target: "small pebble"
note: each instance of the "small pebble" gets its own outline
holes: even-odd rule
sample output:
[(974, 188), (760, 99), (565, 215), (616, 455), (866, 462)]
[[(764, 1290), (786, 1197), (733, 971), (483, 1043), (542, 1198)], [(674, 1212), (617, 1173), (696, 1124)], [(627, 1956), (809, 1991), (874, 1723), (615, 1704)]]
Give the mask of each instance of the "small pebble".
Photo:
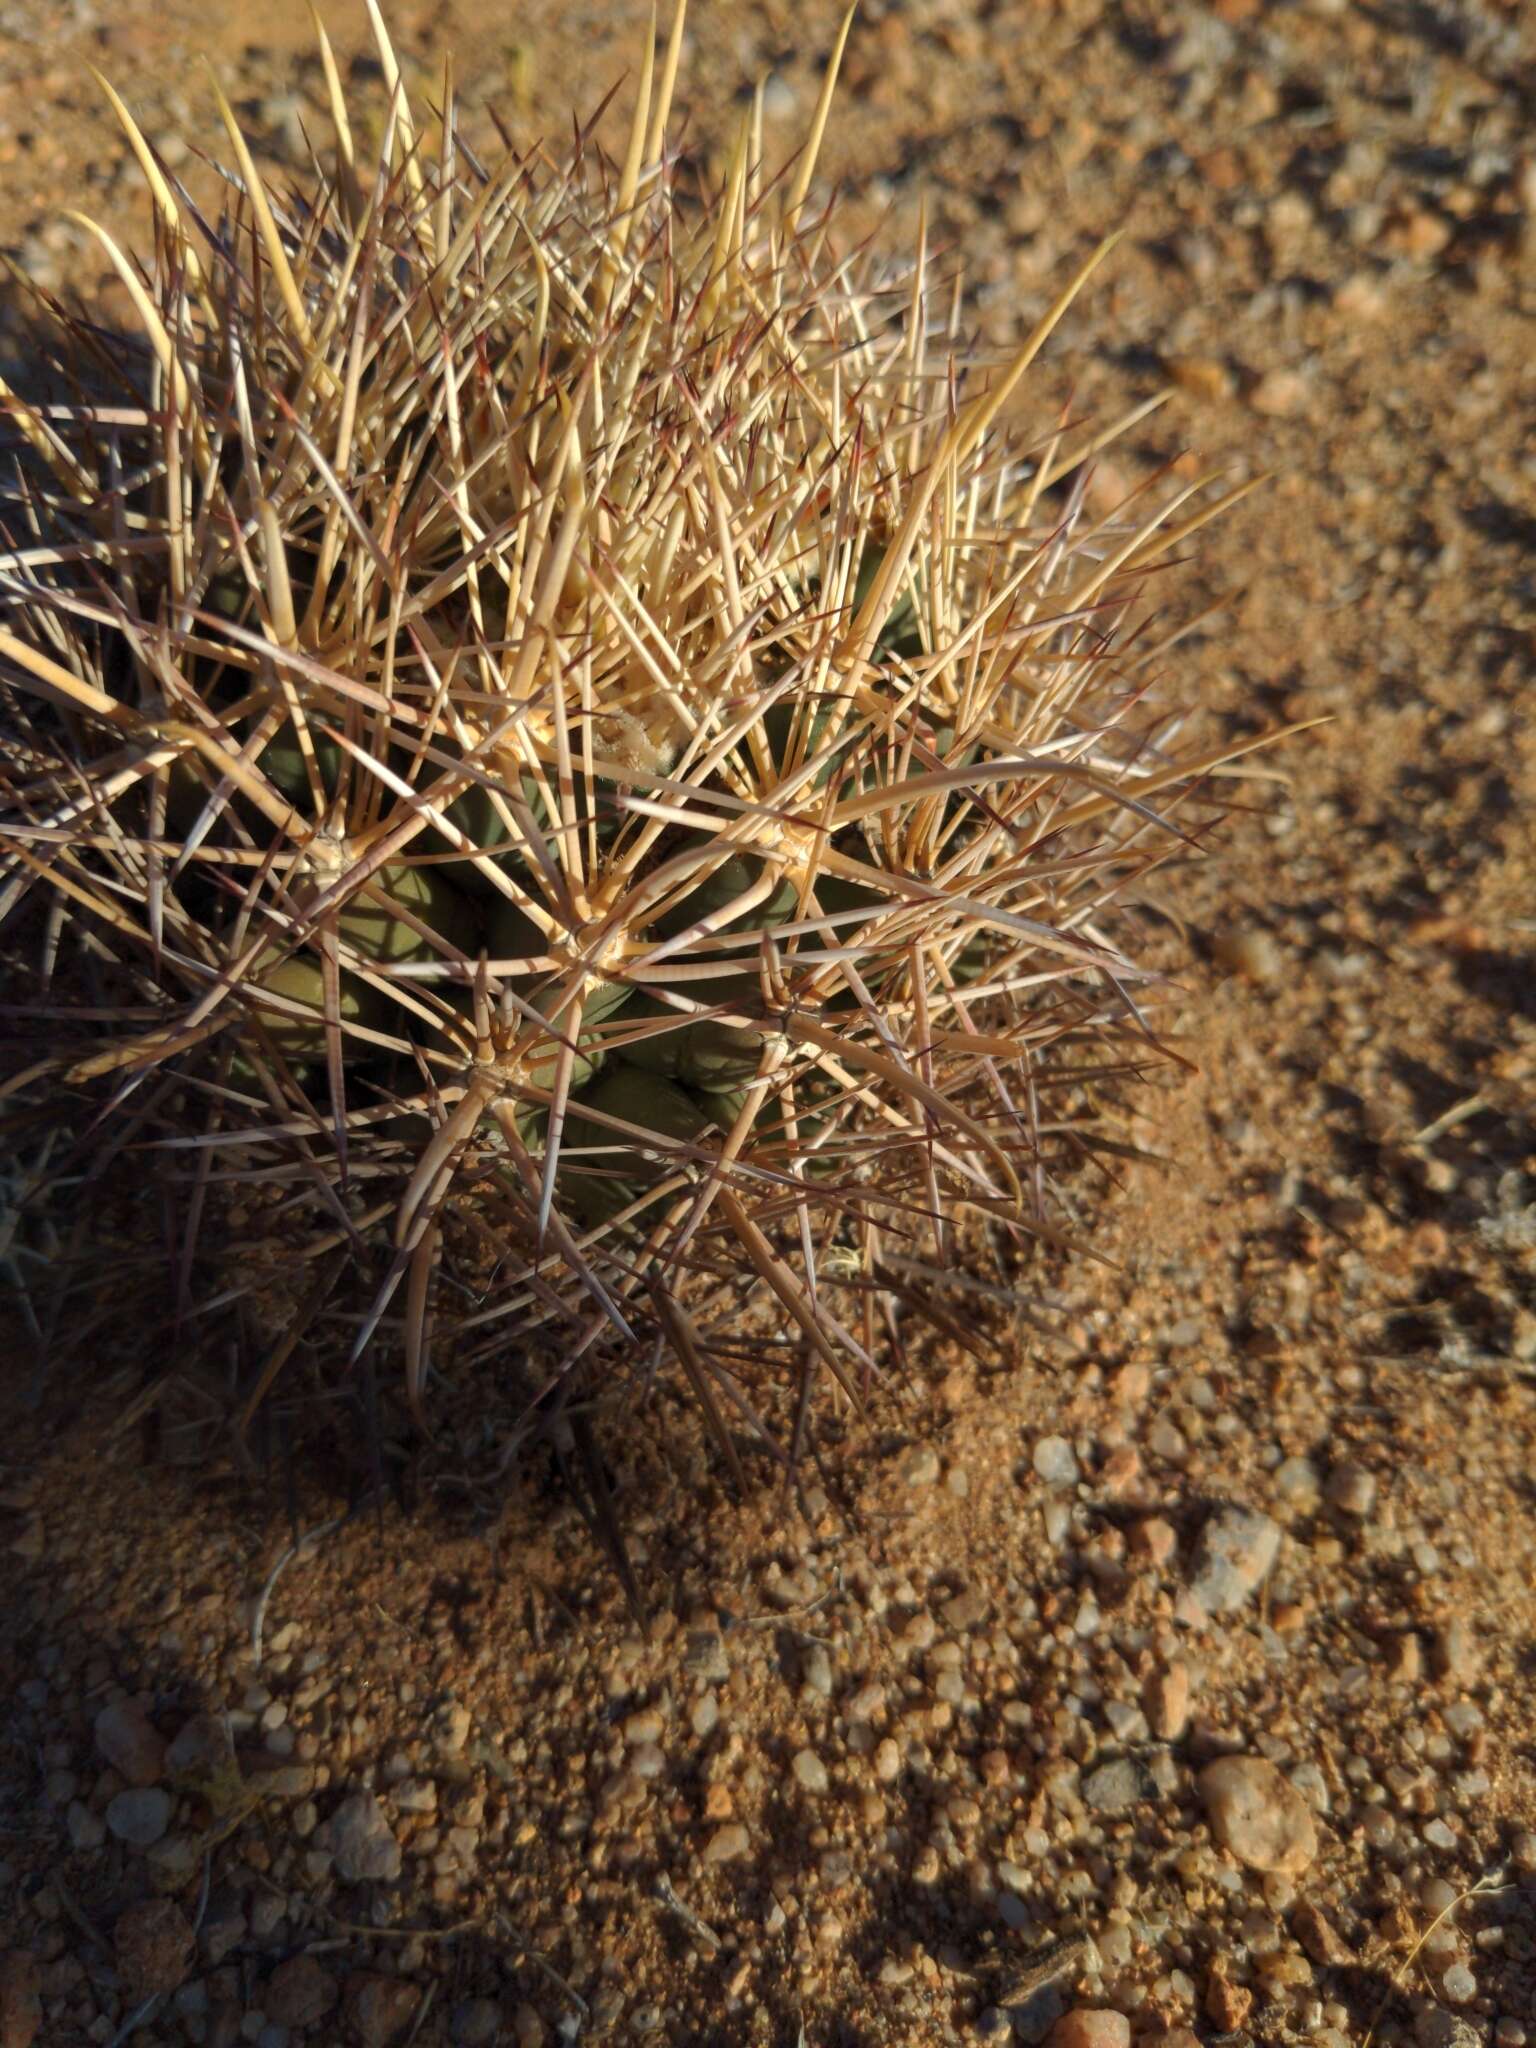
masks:
[(706, 1683), (722, 1683), (729, 1677), (730, 1667), (722, 1635), (717, 1628), (690, 1630), (685, 1641), (684, 1667), (692, 1676)]
[(186, 1976), (193, 1949), (193, 1931), (183, 1909), (170, 1898), (156, 1898), (131, 1905), (119, 1916), (114, 1931), (114, 1946), (118, 1968), (126, 1993), (135, 2000), (168, 1994), (176, 1990)]
[(1126, 2016), (1114, 2010), (1079, 2007), (1070, 2010), (1057, 2019), (1048, 2036), (1049, 2048), (1129, 2048), (1131, 2037), (1130, 2022)]
[(147, 1787), (126, 1790), (116, 1795), (107, 1806), (105, 1817), (107, 1829), (115, 1838), (137, 1848), (147, 1848), (161, 1839), (168, 1828), (172, 1807), (171, 1795), (161, 1788)]
[(1472, 1971), (1463, 1963), (1457, 1962), (1446, 1970), (1440, 1980), (1440, 1988), (1443, 1996), (1453, 2005), (1464, 2005), (1472, 2001), (1477, 1995), (1477, 1981)]
[(795, 1756), (791, 1766), (794, 1777), (802, 1789), (814, 1795), (825, 1794), (829, 1787), (829, 1779), (825, 1765), (817, 1754), (809, 1748), (803, 1748)]
[(1296, 416), (1306, 408), (1309, 395), (1306, 379), (1295, 370), (1273, 369), (1261, 376), (1249, 393), (1249, 402), (1254, 410), (1266, 416), (1285, 419)]
[(1309, 1867), (1317, 1852), (1317, 1834), (1311, 1806), (1271, 1762), (1254, 1756), (1221, 1757), (1202, 1771), (1196, 1783), (1216, 1840), (1247, 1868), (1297, 1877)]
[(988, 1606), (986, 1598), (978, 1589), (969, 1588), (951, 1597), (944, 1604), (941, 1613), (946, 1626), (957, 1634), (967, 1633), (986, 1617)]
[(165, 1770), (173, 1780), (190, 1780), (201, 1788), (221, 1774), (234, 1770), (234, 1751), (223, 1716), (201, 1713), (191, 1717), (181, 1728), (164, 1754)]
[(1216, 937), (1215, 950), (1218, 963), (1229, 972), (1254, 982), (1268, 984), (1277, 981), (1284, 972), (1284, 961), (1279, 948), (1272, 936), (1260, 927), (1245, 926), (1225, 929)]
[(69, 1807), (66, 1825), (71, 1846), (78, 1852), (86, 1852), (100, 1846), (105, 1839), (105, 1826), (102, 1818), (78, 1800)]
[(936, 1483), (940, 1475), (940, 1461), (936, 1452), (930, 1445), (922, 1444), (914, 1447), (903, 1456), (899, 1468), (899, 1474), (903, 1483), (909, 1487), (926, 1487)]
[(807, 1647), (801, 1663), (801, 1681), (810, 1691), (822, 1698), (829, 1698), (833, 1690), (833, 1676), (831, 1662), (825, 1647), (820, 1644), (812, 1644)]
[(1148, 1733), (1147, 1719), (1142, 1709), (1126, 1701), (1110, 1700), (1105, 1702), (1103, 1710), (1106, 1724), (1117, 1743), (1134, 1744), (1145, 1740)]
[(1367, 324), (1381, 318), (1387, 307), (1388, 297), (1375, 278), (1362, 272), (1343, 279), (1334, 292), (1334, 306), (1350, 323)]
[(1353, 1518), (1362, 1519), (1370, 1515), (1376, 1499), (1377, 1482), (1373, 1473), (1358, 1464), (1346, 1463), (1335, 1467), (1329, 1475), (1326, 1487), (1326, 1499), (1334, 1509)]
[(338, 1874), (348, 1883), (392, 1880), (400, 1875), (403, 1860), (400, 1846), (376, 1797), (367, 1791), (349, 1795), (315, 1834), (316, 1846), (332, 1854)]
[(1429, 2005), (1420, 2010), (1414, 2021), (1414, 2040), (1418, 2048), (1481, 2048), (1482, 2037), (1472, 2024), (1457, 2014), (1437, 2005)]
[(1433, 1639), (1433, 1668), (1438, 1677), (1465, 1683), (1475, 1674), (1478, 1662), (1476, 1647), (1468, 1624), (1461, 1616), (1455, 1616), (1436, 1630)]
[(147, 1872), (151, 1883), (157, 1890), (168, 1893), (177, 1892), (190, 1880), (201, 1864), (204, 1852), (198, 1837), (190, 1834), (168, 1834), (145, 1851)]
[(1356, 1960), (1354, 1952), (1322, 1910), (1314, 1902), (1306, 1901), (1296, 1908), (1292, 1921), (1293, 1930), (1305, 1951), (1318, 1966), (1339, 1967), (1353, 1964)]
[(1165, 1667), (1152, 1672), (1143, 1691), (1146, 1717), (1153, 1734), (1163, 1741), (1175, 1741), (1183, 1734), (1189, 1719), (1190, 1677), (1188, 1666), (1182, 1660), (1174, 1659)]
[(1120, 1812), (1155, 1795), (1155, 1788), (1144, 1766), (1136, 1759), (1127, 1757), (1105, 1763), (1088, 1774), (1082, 1781), (1081, 1791), (1084, 1802), (1092, 1811), (1108, 1813)]
[(420, 1993), (415, 1985), (400, 1978), (355, 1971), (347, 1980), (345, 1991), (346, 2014), (361, 2048), (392, 2048), (404, 2036), (419, 2003)]
[(1280, 1527), (1267, 1515), (1252, 1509), (1233, 1506), (1216, 1509), (1203, 1526), (1190, 1573), (1189, 1591), (1208, 1615), (1220, 1615), (1241, 1607), (1261, 1583), (1276, 1560), (1281, 1540)]
[(286, 1899), (263, 1889), (251, 1897), (248, 1915), (251, 1935), (256, 1941), (264, 1941), (271, 1936), (283, 1921), (286, 1909)]
[(468, 1740), (472, 1724), (472, 1718), (467, 1708), (455, 1700), (449, 1700), (442, 1705), (432, 1717), (431, 1729), (436, 1745), (442, 1753), (453, 1756), (462, 1752)]
[(450, 2023), (450, 2038), (457, 2048), (489, 2048), (500, 2038), (501, 2016), (499, 2004), (490, 1997), (478, 1997), (463, 2001), (454, 2008)]
[(334, 1979), (314, 1957), (301, 1953), (279, 1964), (269, 1980), (262, 2001), (268, 2018), (288, 2028), (302, 2030), (318, 2024), (337, 2002), (338, 1990)]
[(131, 1700), (107, 1705), (96, 1717), (93, 1730), (97, 1750), (130, 1786), (141, 1788), (156, 1785), (164, 1770), (166, 1761), (166, 1744), (141, 1707)]
[(1134, 1525), (1131, 1536), (1131, 1546), (1134, 1552), (1159, 1569), (1171, 1561), (1177, 1549), (1177, 1535), (1171, 1524), (1161, 1517), (1144, 1517)]
[(1068, 1485), (1076, 1483), (1080, 1475), (1079, 1465), (1070, 1443), (1065, 1437), (1054, 1435), (1039, 1439), (1031, 1456), (1034, 1472), (1049, 1485)]
[(746, 1827), (739, 1823), (730, 1823), (715, 1830), (702, 1852), (705, 1864), (718, 1864), (736, 1860), (748, 1852), (750, 1840)]
[(1387, 1669), (1389, 1678), (1396, 1684), (1414, 1685), (1421, 1679), (1423, 1665), (1422, 1648), (1418, 1635), (1413, 1630), (1404, 1630), (1391, 1639)]
[(1232, 376), (1226, 365), (1215, 358), (1190, 356), (1165, 358), (1163, 367), (1171, 382), (1180, 390), (1206, 403), (1220, 403), (1232, 394)]

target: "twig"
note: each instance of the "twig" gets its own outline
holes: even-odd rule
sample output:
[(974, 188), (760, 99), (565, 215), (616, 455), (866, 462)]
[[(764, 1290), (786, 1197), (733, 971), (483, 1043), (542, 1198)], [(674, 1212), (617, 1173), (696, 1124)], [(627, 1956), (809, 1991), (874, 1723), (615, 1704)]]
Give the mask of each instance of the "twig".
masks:
[(1480, 1113), (1487, 1105), (1487, 1097), (1479, 1093), (1462, 1100), (1418, 1131), (1406, 1141), (1409, 1147), (1424, 1146), (1463, 1122)]
[(678, 1895), (666, 1873), (660, 1873), (655, 1884), (656, 1895), (677, 1915), (692, 1932), (705, 1942), (712, 1952), (717, 1952), (722, 1945), (720, 1936)]
[(1027, 2003), (1043, 1987), (1064, 1977), (1080, 1975), (1096, 1952), (1095, 1945), (1087, 1931), (1077, 1931), (1053, 1941), (1028, 1955), (1010, 1971), (995, 2000), (999, 2008)]
[(152, 2015), (160, 2003), (161, 1993), (155, 1993), (149, 1997), (125, 2019), (118, 2031), (107, 2044), (107, 2048), (120, 2048)]
[(520, 1956), (534, 1963), (564, 1994), (576, 2008), (584, 2019), (590, 2017), (590, 2010), (586, 2002), (537, 1949), (528, 1944), (504, 1915), (498, 1912), (494, 1917), (498, 1927), (505, 1937), (517, 1947)]
[(1421, 1933), (1388, 1982), (1370, 2021), (1362, 2048), (1372, 2048), (1377, 2028), (1391, 1998), (1400, 1987), (1404, 1976), (1417, 1959), (1431, 1936), (1466, 1900), (1478, 1896), (1494, 1895), (1511, 1888), (1498, 1880), (1504, 1873), (1486, 1873), (1476, 1883), (1463, 1891), (1449, 1903)]
[(484, 1923), (483, 1917), (475, 1916), (442, 1928), (428, 1928), (393, 1926), (376, 1926), (348, 1921), (333, 1914), (322, 1906), (314, 1903), (314, 1908), (329, 1925), (344, 1932), (373, 1939), (391, 1939), (431, 1941), (447, 1940), (482, 1927)]
[(799, 1646), (812, 1645), (830, 1649), (834, 1647), (834, 1639), (828, 1636), (820, 1636), (786, 1622), (781, 1632)]
[(205, 1915), (210, 1894), (212, 1855), (211, 1850), (205, 1853), (199, 1899), (192, 1927), (194, 1939), (200, 1931)]
[[(88, 1941), (109, 1956), (113, 1954), (112, 1944), (90, 1921), (68, 1891), (59, 1872), (55, 1869), (51, 1879), (52, 1887), (66, 1915)], [(211, 1880), (211, 1856), (206, 1856), (204, 1862), (199, 1899), (192, 1925), (194, 1939), (199, 1932), (206, 1912)]]
[(843, 1596), (844, 1590), (842, 1571), (838, 1568), (833, 1584), (812, 1600), (781, 1610), (743, 1617), (735, 1624), (739, 1627), (788, 1626), (790, 1616), (812, 1614), (832, 1600)]
[(378, 1601), (373, 1602), (374, 1610), (382, 1621), (410, 1637), (417, 1640), (417, 1632), (409, 1625), (387, 1611)]
[(52, 1877), (52, 1887), (66, 1915), (82, 1934), (93, 1944), (109, 1955), (113, 1952), (110, 1944), (88, 1919), (70, 1895), (56, 1869)]
[(320, 1525), (287, 1548), (275, 1563), (257, 1599), (252, 1620), (252, 1640), (253, 1660), (258, 1666), (262, 1660), (264, 1623), (267, 1607), (279, 1577), (291, 1562), (341, 1525), (343, 1517), (336, 1517)]
[(438, 1987), (438, 1980), (434, 1978), (429, 1980), (425, 1993), (420, 2002), (410, 2031), (406, 2038), (405, 2048), (410, 2048), (410, 2044), (415, 2041), (433, 2005)]

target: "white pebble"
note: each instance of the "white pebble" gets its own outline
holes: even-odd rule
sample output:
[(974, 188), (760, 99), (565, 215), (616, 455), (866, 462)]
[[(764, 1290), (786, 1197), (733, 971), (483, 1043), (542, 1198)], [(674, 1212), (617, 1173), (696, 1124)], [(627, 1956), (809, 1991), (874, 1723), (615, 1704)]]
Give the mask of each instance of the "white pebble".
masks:
[(802, 1789), (814, 1795), (824, 1794), (828, 1790), (829, 1780), (825, 1765), (813, 1750), (807, 1748), (799, 1751), (793, 1759), (792, 1768), (793, 1774)]
[(1041, 1479), (1052, 1485), (1068, 1485), (1076, 1483), (1079, 1477), (1079, 1466), (1070, 1442), (1064, 1437), (1054, 1435), (1041, 1438), (1034, 1448), (1032, 1460), (1034, 1470)]
[(1477, 1994), (1477, 1981), (1471, 1970), (1464, 1963), (1456, 1963), (1446, 1970), (1441, 1980), (1441, 1992), (1449, 2002), (1456, 2005), (1469, 2003)]

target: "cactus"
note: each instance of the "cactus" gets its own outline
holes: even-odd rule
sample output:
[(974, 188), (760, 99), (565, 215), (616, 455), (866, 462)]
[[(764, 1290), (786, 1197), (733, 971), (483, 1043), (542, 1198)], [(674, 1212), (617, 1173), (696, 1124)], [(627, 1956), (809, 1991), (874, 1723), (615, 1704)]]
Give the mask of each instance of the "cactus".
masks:
[(766, 1302), (840, 1400), (858, 1407), (879, 1364), (881, 1302), (937, 1300), (969, 1214), (1017, 1244), (1063, 1236), (1057, 1187), (1073, 1163), (1125, 1150), (1099, 1120), (1114, 1089), (1164, 1057), (1114, 914), (1117, 897), (1196, 835), (1180, 824), (1224, 754), (1179, 751), (1176, 720), (1147, 708), (1158, 648), (1125, 632), (1145, 579), (1242, 491), (1196, 477), (1109, 519), (1088, 512), (1084, 465), (1151, 408), (1087, 431), (1020, 408), (1032, 365), (1109, 250), (1094, 250), (1006, 362), (969, 358), (924, 234), (901, 275), (841, 252), (813, 181), (846, 25), (803, 149), (769, 178), (754, 105), (716, 193), (690, 197), (665, 142), (683, 24), (645, 49), (626, 153), (483, 160), (462, 143), (449, 80), (430, 114), (412, 106), (371, 0), (388, 98), (376, 157), (366, 158), (320, 29), (335, 137), (304, 196), (278, 194), (259, 175), (227, 104), (227, 214), (211, 230), (111, 94), (153, 199), (154, 262), (140, 273), (102, 227), (86, 225), (133, 301), (142, 331), (110, 349), (65, 319), (60, 344), (78, 395), (52, 408), (0, 389), (21, 453), (6, 515), (0, 664), (13, 742), (0, 815), (0, 902), (51, 1034), (12, 1091), (81, 1131), (132, 1113), (138, 1142), (201, 1162), (192, 1182), (209, 1296), (238, 1293), (209, 1185), (260, 1188), (298, 1280), (268, 1355), (279, 1362), (313, 1310), (308, 1274), (355, 1302), (351, 1358), (393, 1345), (425, 1427), (436, 1331), (605, 1387), (624, 1358), (669, 1357), (734, 1467), (739, 1436), (782, 1450), (776, 1350), (753, 1363), (747, 1319)]

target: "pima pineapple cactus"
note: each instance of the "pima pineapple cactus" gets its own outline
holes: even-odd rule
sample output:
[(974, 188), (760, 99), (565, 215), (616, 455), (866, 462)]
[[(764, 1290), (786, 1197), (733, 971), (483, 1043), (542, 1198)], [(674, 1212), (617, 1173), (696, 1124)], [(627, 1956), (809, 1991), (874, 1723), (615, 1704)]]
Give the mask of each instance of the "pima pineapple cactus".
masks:
[(837, 62), (798, 156), (769, 177), (754, 108), (717, 193), (691, 200), (666, 142), (683, 23), (644, 54), (627, 151), (479, 158), (460, 136), (449, 80), (430, 111), (411, 107), (381, 19), (368, 0), (388, 96), (368, 154), (320, 32), (335, 140), (302, 193), (264, 182), (227, 106), (226, 212), (211, 227), (112, 96), (153, 200), (154, 259), (140, 270), (99, 226), (90, 230), (134, 305), (139, 332), (117, 340), (59, 316), (71, 403), (2, 396), (20, 454), (5, 510), (0, 651), (12, 714), (0, 897), (51, 1041), (11, 1085), (76, 1131), (116, 1129), (183, 1168), (180, 1254), (216, 1301), (248, 1284), (219, 1235), (229, 1186), (261, 1192), (293, 1281), (248, 1395), (254, 1406), (323, 1302), (352, 1311), (343, 1357), (395, 1346), (419, 1413), (433, 1377), (433, 1337), (542, 1359), (550, 1376), (604, 1385), (615, 1362), (673, 1361), (733, 1464), (740, 1433), (773, 1441), (785, 1351), (753, 1347), (766, 1315), (856, 1404), (893, 1298), (936, 1307), (967, 1214), (1020, 1241), (1051, 1235), (1061, 1169), (1104, 1144), (1091, 1095), (1160, 1058), (1113, 915), (1117, 895), (1188, 838), (1172, 813), (1217, 762), (1174, 750), (1177, 719), (1149, 707), (1159, 647), (1123, 629), (1145, 577), (1230, 498), (1188, 481), (1147, 512), (1089, 513), (1084, 463), (1139, 415), (1095, 432), (1022, 407), (1031, 365), (1106, 250), (1094, 251), (1010, 359), (986, 365), (959, 344), (959, 296), (920, 237), (902, 271), (842, 252), (812, 182)]

